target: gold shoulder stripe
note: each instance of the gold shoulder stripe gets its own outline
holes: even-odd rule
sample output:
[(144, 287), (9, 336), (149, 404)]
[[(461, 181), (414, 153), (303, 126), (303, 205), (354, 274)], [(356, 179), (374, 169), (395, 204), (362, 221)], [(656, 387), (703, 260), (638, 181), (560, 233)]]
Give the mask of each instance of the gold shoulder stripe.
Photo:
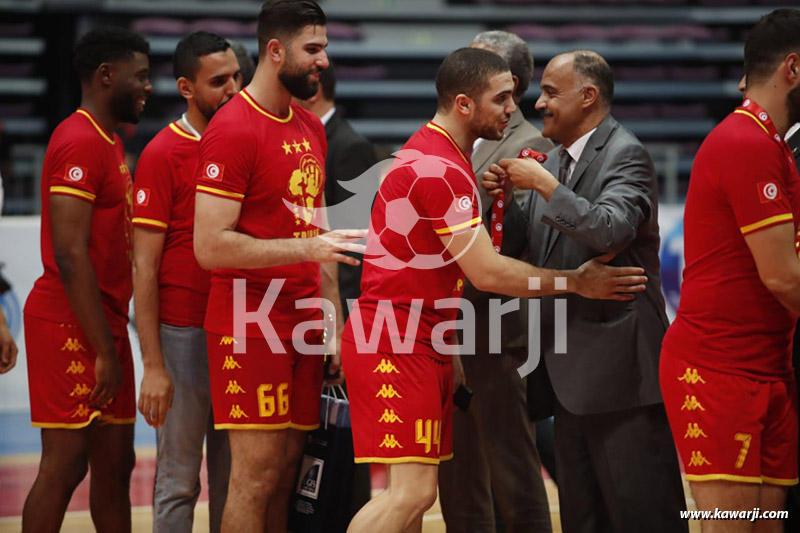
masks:
[(73, 196), (88, 200), (93, 203), (96, 198), (96, 195), (82, 190), (66, 186), (51, 186), (49, 190), (50, 193), (70, 195)]
[(733, 112), (736, 114), (742, 114), (748, 116), (754, 120), (764, 131), (765, 132), (769, 135), (769, 132), (762, 122), (756, 117), (751, 113), (745, 110), (739, 109), (738, 109)]
[(168, 229), (168, 224), (158, 220), (138, 217), (134, 217), (131, 222), (135, 225), (139, 225), (154, 226), (159, 228)]
[(177, 134), (182, 137), (195, 141), (199, 141), (199, 138), (191, 134), (184, 131), (173, 122), (169, 124), (170, 129)]
[(287, 116), (282, 118), (277, 116), (270, 113), (264, 109), (254, 101), (250, 95), (245, 91), (247, 90), (242, 90), (239, 94), (255, 109), (262, 114), (280, 123), (287, 123), (292, 119), (293, 115), (293, 111), (291, 107), (289, 108), (289, 112)]
[(91, 115), (86, 111), (82, 109), (78, 109), (77, 113), (84, 115), (91, 123), (102, 137), (108, 142), (113, 145), (115, 144), (115, 140), (109, 137), (105, 131), (99, 126)]
[(745, 235), (759, 229), (781, 222), (791, 222), (794, 216), (790, 213), (786, 213), (784, 214), (778, 215), (770, 217), (749, 225), (740, 228), (741, 233)]
[(482, 220), (479, 216), (469, 221), (458, 224), (454, 226), (437, 229), (435, 231), (438, 235), (442, 235), (451, 234), (459, 230), (470, 227), (476, 226), (482, 222)]
[(228, 198), (238, 199), (241, 200), (245, 198), (244, 194), (235, 193), (201, 185), (197, 185), (196, 189), (197, 191)]

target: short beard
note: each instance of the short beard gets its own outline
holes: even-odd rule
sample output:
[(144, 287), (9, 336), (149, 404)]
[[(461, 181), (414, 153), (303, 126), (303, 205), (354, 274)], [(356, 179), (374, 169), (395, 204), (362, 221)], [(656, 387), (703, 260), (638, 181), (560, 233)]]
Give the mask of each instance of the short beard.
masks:
[(288, 92), (294, 97), (301, 100), (306, 100), (314, 96), (317, 92), (319, 84), (318, 82), (308, 82), (308, 72), (297, 74), (290, 73), (283, 71), (278, 74), (279, 79)]
[(217, 111), (231, 99), (228, 99), (216, 107), (211, 106), (199, 100), (196, 100), (197, 109), (203, 115), (207, 122), (209, 122)]
[(133, 100), (131, 92), (115, 92), (111, 99), (111, 106), (114, 117), (120, 122), (135, 124), (139, 124), (140, 116), (137, 110), (137, 103)]
[(787, 95), (786, 101), (788, 116), (788, 126), (790, 127), (800, 121), (800, 86), (793, 88)]

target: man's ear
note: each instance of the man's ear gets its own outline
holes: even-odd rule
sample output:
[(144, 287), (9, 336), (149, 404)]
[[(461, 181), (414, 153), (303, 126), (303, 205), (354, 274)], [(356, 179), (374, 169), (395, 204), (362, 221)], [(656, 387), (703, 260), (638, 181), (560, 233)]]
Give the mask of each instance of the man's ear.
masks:
[(460, 93), (455, 97), (454, 102), (454, 109), (459, 113), (463, 115), (470, 115), (474, 112), (475, 108), (475, 102), (468, 96), (462, 93)]
[(101, 63), (96, 70), (95, 75), (99, 77), (102, 85), (107, 87), (111, 85), (114, 73), (114, 69), (112, 64), (108, 63)]
[(184, 77), (179, 77), (176, 83), (177, 87), (179, 93), (184, 99), (189, 100), (194, 98), (194, 85), (191, 81)]
[(282, 62), (285, 56), (285, 48), (283, 44), (277, 39), (271, 39), (266, 46), (266, 54), (268, 59), (276, 63)]
[(581, 104), (583, 108), (587, 108), (593, 106), (597, 101), (599, 97), (599, 92), (597, 88), (592, 85), (588, 85), (582, 89), (582, 100)]
[(513, 85), (512, 94), (512, 95), (516, 95), (517, 94), (517, 90), (519, 86), (519, 80), (518, 76), (512, 74)]
[(784, 61), (785, 69), (785, 73), (788, 79), (792, 84), (796, 84), (798, 79), (800, 79), (800, 56), (794, 52), (787, 55)]

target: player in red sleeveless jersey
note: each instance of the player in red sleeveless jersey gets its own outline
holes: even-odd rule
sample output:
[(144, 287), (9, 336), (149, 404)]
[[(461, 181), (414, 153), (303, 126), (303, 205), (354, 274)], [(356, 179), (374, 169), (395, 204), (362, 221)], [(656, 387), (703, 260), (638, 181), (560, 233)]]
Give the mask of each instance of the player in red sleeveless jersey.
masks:
[(98, 531), (130, 531), (131, 521), (128, 485), (134, 462), (133, 435), (135, 408), (132, 358), (126, 327), (132, 286), (131, 275), (133, 190), (121, 140), (114, 132), (122, 122), (137, 123), (152, 88), (149, 81), (148, 43), (127, 29), (108, 28), (89, 31), (76, 45), (74, 61), (81, 83), (81, 107), (61, 123), (52, 134), (45, 157), (41, 183), (42, 199), (41, 247), (44, 271), (27, 299), (24, 311), (32, 424), (41, 428), (42, 454), (38, 476), (24, 506), (23, 531), (58, 530), (73, 491), (92, 464), (91, 514)]
[(228, 483), (230, 459), (226, 432), (213, 428), (205, 332), (203, 328), (211, 275), (199, 266), (193, 252), (195, 179), (200, 149), (200, 139), (214, 113), (239, 91), (240, 68), (233, 50), (222, 36), (202, 31), (185, 36), (178, 44), (173, 59), (173, 69), (179, 92), (187, 102), (187, 110), (181, 117), (162, 129), (144, 149), (137, 164), (134, 204), (134, 294), (137, 328), (141, 343), (144, 368), (139, 398), (139, 409), (149, 424), (157, 429), (157, 450), (154, 495), (153, 531), (191, 532), (195, 504), (200, 493), (199, 477), (205, 438), (209, 493), (209, 531), (219, 532)]
[[(325, 16), (317, 4), (309, 0), (270, 0), (263, 5), (258, 21), (259, 63), (251, 84), (220, 109), (203, 135), (197, 184), (194, 248), (200, 266), (213, 271), (205, 325), (208, 343), (211, 392), (216, 427), (228, 430), (231, 449), (231, 475), (222, 528), (231, 531), (286, 531), (287, 505), (307, 431), (319, 425), (323, 362), (322, 355), (305, 355), (300, 345), (304, 340), (323, 348), (318, 331), (302, 332), (302, 324), (323, 318), (319, 308), (296, 308), (298, 300), (322, 297), (339, 306), (336, 268), (319, 267), (321, 262), (359, 264), (356, 260), (342, 254), (342, 250), (360, 251), (364, 247), (317, 236), (319, 224), (313, 224), (315, 209), (322, 207), (326, 137), (319, 118), (290, 101), (293, 96), (303, 99), (316, 93), (319, 71), (327, 67)], [(243, 319), (245, 312), (262, 323)], [(234, 321), (234, 306), (240, 318)]]
[[(480, 291), (534, 297), (559, 291), (576, 292), (587, 297), (626, 300), (645, 287), (641, 268), (610, 268), (593, 259), (572, 272), (541, 269), (496, 253), (482, 223), (469, 153), (476, 138), (500, 139), (516, 104), (512, 101), (513, 82), (509, 67), (500, 56), (485, 50), (466, 48), (450, 53), (438, 70), (436, 84), (439, 101), (436, 115), (405, 144), (380, 188), (373, 208), (362, 279), (362, 294), (350, 314), (343, 338), (343, 361), (348, 379), (356, 462), (386, 463), (389, 470), (389, 487), (360, 510), (349, 526), (349, 533), (421, 531), (423, 513), (435, 502), (439, 461), (448, 459), (452, 452), (453, 338), (460, 298), (465, 275)], [(540, 287), (529, 287), (529, 278), (539, 278)]]
[[(686, 264), (678, 314), (663, 340), (660, 368), (660, 382), (670, 425), (698, 506), (701, 510), (759, 508), (763, 511), (783, 509), (787, 486), (797, 484), (797, 398), (791, 364), (791, 343), (796, 317), (800, 312), (800, 262), (796, 253), (800, 246), (800, 181), (793, 156), (783, 139), (788, 128), (800, 119), (800, 10), (782, 9), (765, 16), (751, 31), (745, 45), (746, 100), (708, 135), (696, 156), (684, 212), (684, 250)], [(706, 522), (703, 531), (730, 531), (728, 523)]]

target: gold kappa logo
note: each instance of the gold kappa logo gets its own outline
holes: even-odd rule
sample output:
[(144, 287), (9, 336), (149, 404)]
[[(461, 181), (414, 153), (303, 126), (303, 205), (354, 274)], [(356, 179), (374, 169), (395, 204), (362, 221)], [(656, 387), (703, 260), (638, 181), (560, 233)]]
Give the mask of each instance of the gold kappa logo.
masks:
[(246, 391), (238, 384), (237, 380), (229, 380), (228, 385), (226, 389), (225, 394), (235, 394), (246, 393)]
[(77, 396), (80, 397), (88, 395), (92, 391), (87, 385), (83, 384), (76, 384), (73, 390), (68, 396), (73, 397)]
[(238, 363), (233, 356), (226, 356), (222, 368), (224, 370), (242, 369)]
[(250, 418), (246, 414), (238, 404), (234, 404), (231, 408), (229, 415), (230, 418), (235, 419), (246, 418)]
[(703, 379), (699, 374), (698, 369), (686, 368), (684, 375), (678, 378), (679, 381), (684, 381), (689, 384), (706, 383)]
[(385, 409), (383, 414), (379, 420), (379, 423), (396, 423), (394, 422), (404, 423), (395, 412), (394, 409)]
[(402, 398), (402, 396), (395, 390), (391, 384), (387, 385), (383, 384), (378, 392), (375, 397), (380, 397), (385, 399), (398, 398)]
[(711, 465), (710, 461), (707, 460), (700, 451), (691, 451), (691, 458), (688, 466), (693, 466), (697, 467), (707, 465)]
[(697, 409), (704, 411), (706, 410), (693, 394), (692, 396), (686, 394), (684, 403), (680, 410), (686, 410), (693, 411)]
[(61, 351), (77, 352), (80, 351), (86, 352), (87, 350), (81, 343), (79, 339), (70, 337), (66, 340), (64, 344), (61, 348)]
[(75, 417), (82, 418), (88, 416), (90, 412), (90, 410), (87, 405), (83, 404), (81, 404), (73, 414), (70, 418), (77, 418)]
[(223, 345), (227, 345), (238, 344), (234, 337), (228, 336), (224, 336), (222, 337), (221, 337), (219, 345), (221, 346)]
[(293, 171), (288, 184), (288, 190), (290, 197), (294, 198), (292, 210), (296, 217), (303, 220), (307, 225), (311, 223), (314, 217), (314, 202), (321, 192), (324, 180), (324, 172), (317, 158), (311, 153), (306, 153), (300, 159), (299, 168)]
[(77, 374), (82, 374), (85, 372), (86, 368), (80, 361), (76, 361), (72, 360), (65, 373), (70, 374), (68, 373)]
[(384, 447), (392, 449), (397, 448), (403, 449), (403, 447), (396, 439), (393, 434), (385, 434), (385, 436), (379, 447)]
[(386, 359), (382, 359), (380, 363), (373, 371), (374, 374), (379, 372), (384, 374), (393, 372), (399, 374), (399, 370), (396, 367), (390, 360)]
[(684, 439), (691, 438), (695, 439), (700, 437), (707, 438), (707, 435), (699, 427), (698, 423), (688, 423), (687, 430), (684, 436)]

